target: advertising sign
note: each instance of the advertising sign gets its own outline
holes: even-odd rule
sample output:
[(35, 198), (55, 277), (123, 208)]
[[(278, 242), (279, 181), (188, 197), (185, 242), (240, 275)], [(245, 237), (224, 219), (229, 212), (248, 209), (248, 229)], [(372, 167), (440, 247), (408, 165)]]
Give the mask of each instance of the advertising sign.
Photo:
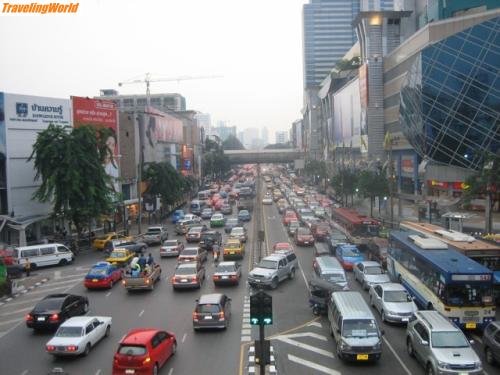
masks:
[(148, 141), (154, 144), (158, 142), (176, 143), (181, 144), (183, 141), (183, 124), (181, 120), (169, 114), (159, 111), (152, 107), (148, 107), (146, 111), (149, 116), (149, 120), (147, 124), (146, 134)]
[(105, 127), (111, 129), (112, 133), (105, 142), (110, 150), (112, 155), (107, 158), (104, 165), (105, 171), (112, 179), (115, 192), (120, 192), (119, 175), (119, 166), (118, 157), (119, 153), (118, 138), (118, 111), (115, 103), (109, 100), (94, 99), (81, 97), (72, 96), (73, 112), (73, 126), (76, 128), (85, 125), (89, 125), (97, 129)]
[(356, 79), (345, 86), (334, 95), (334, 103), (333, 138), (337, 147), (345, 147), (349, 146), (355, 148), (361, 148), (361, 137), (362, 133), (361, 124), (361, 110), (359, 89), (359, 85)]

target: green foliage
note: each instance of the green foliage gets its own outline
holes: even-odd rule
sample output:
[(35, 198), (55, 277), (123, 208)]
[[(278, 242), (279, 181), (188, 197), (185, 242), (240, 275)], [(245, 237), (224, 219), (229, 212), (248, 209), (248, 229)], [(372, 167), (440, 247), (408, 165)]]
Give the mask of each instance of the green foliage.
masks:
[(238, 138), (232, 134), (231, 133), (225, 141), (224, 141), (222, 145), (224, 150), (244, 150), (245, 148)]
[(52, 124), (46, 129), (39, 133), (33, 147), (33, 151), (28, 161), (34, 161), (35, 180), (41, 180), (41, 185), (34, 194), (33, 198), (41, 202), (52, 202), (54, 213), (61, 215), (75, 224), (78, 235), (91, 218), (95, 218), (110, 213), (113, 207), (113, 190), (110, 183), (110, 178), (105, 172), (103, 165), (107, 151), (103, 132), (97, 132), (93, 127), (85, 126), (69, 130)]
[(305, 165), (304, 173), (307, 175), (312, 176), (319, 176), (319, 178), (326, 178), (327, 176), (327, 169), (325, 161), (321, 160), (322, 161), (314, 160), (308, 160)]
[(484, 155), (482, 167), (473, 175), (466, 179), (467, 189), (465, 189), (462, 198), (467, 205), (473, 199), (492, 191), (500, 191), (500, 155), (488, 153)]
[(339, 172), (331, 178), (331, 185), (337, 194), (343, 197), (346, 196), (346, 204), (347, 202), (347, 197), (353, 194), (358, 180), (358, 172), (347, 168), (339, 169)]
[(366, 197), (381, 197), (389, 195), (389, 183), (384, 169), (378, 171), (364, 170), (359, 172), (359, 177), (357, 183), (357, 185), (361, 194)]
[(217, 143), (207, 138), (205, 144), (205, 152), (203, 158), (203, 173), (205, 177), (216, 178), (222, 178), (230, 169), (230, 163), (228, 157), (224, 153), (224, 148)]
[(349, 60), (343, 59), (341, 59), (336, 62), (335, 67), (338, 71), (344, 71), (356, 69), (361, 65), (361, 60), (359, 56), (356, 56)]
[(160, 196), (164, 207), (171, 205), (178, 201), (191, 187), (191, 180), (183, 176), (168, 162), (164, 162), (158, 163), (155, 162), (146, 164), (143, 176), (143, 181), (149, 182), (145, 193), (155, 196)]

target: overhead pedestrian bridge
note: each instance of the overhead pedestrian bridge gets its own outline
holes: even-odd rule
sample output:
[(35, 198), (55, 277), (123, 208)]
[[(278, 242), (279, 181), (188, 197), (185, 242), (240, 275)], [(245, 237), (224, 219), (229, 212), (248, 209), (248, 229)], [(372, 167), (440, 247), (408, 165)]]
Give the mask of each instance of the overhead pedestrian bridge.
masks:
[(290, 163), (303, 158), (303, 153), (296, 149), (263, 149), (261, 150), (225, 150), (224, 154), (228, 157), (231, 164), (243, 164), (266, 163)]

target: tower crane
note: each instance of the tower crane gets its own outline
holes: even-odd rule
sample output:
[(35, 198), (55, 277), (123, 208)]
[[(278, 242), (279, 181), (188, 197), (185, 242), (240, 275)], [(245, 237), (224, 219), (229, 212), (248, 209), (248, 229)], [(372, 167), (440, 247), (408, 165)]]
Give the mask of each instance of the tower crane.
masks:
[(147, 105), (150, 106), (150, 82), (163, 82), (176, 81), (178, 82), (186, 80), (209, 79), (223, 77), (220, 75), (211, 75), (189, 76), (185, 75), (176, 77), (162, 77), (154, 78), (151, 73), (146, 73), (144, 78), (134, 78), (127, 80), (118, 83), (119, 88), (120, 87), (126, 84), (131, 84), (146, 83), (146, 95)]

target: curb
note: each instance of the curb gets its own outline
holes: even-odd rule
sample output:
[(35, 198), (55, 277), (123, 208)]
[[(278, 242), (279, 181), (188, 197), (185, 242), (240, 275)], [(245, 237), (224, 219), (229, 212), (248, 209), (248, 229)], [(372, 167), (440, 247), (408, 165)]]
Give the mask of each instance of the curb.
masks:
[[(254, 345), (250, 345), (248, 352), (248, 368), (247, 375), (255, 374), (258, 372), (257, 367), (255, 363), (255, 349)], [(275, 353), (273, 345), (270, 345), (270, 365), (267, 366), (265, 374), (271, 375), (276, 375), (278, 374), (275, 357)]]
[(0, 306), (1, 306), (8, 303), (17, 298), (42, 285), (48, 281), (49, 281), (49, 278), (44, 278), (37, 282), (33, 285), (27, 288), (23, 286), (19, 287), (20, 290), (10, 296), (5, 296), (0, 298)]

